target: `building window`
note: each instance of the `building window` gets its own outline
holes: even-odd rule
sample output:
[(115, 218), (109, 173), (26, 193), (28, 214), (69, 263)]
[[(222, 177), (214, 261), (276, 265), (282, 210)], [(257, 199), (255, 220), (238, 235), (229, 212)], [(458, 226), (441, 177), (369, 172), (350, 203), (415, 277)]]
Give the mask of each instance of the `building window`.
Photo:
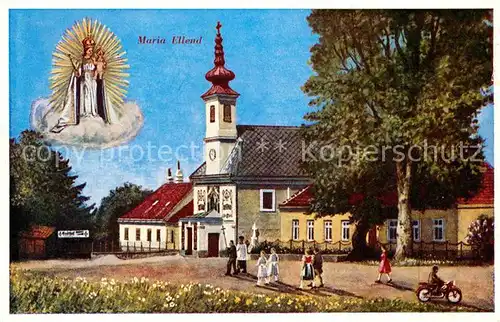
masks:
[(210, 123), (214, 123), (215, 121), (215, 107), (216, 106), (212, 105), (210, 107)]
[(262, 211), (266, 211), (271, 212), (275, 211), (275, 190), (271, 189), (261, 189), (260, 192), (260, 210)]
[(313, 241), (314, 239), (314, 220), (307, 220), (307, 237), (308, 241)]
[(170, 242), (172, 243), (176, 242), (174, 240), (174, 232), (172, 229), (170, 232)]
[(433, 240), (436, 241), (444, 241), (444, 219), (433, 219)]
[(136, 228), (136, 241), (138, 241), (141, 239), (140, 236), (141, 238), (140, 234), (141, 236), (140, 232), (140, 228)]
[(387, 235), (387, 240), (391, 242), (392, 242), (396, 241), (397, 231), (397, 225), (398, 221), (394, 219), (390, 219), (392, 220), (388, 220)]
[(152, 231), (151, 229), (147, 229), (147, 241), (150, 242), (151, 242), (152, 238)]
[(162, 230), (158, 229), (156, 231), (156, 240), (159, 242), (161, 242), (161, 231)]
[(129, 228), (124, 228), (124, 240), (127, 241), (129, 240)]
[(223, 121), (231, 123), (231, 105), (227, 104), (226, 103), (223, 107)]
[(332, 241), (332, 221), (330, 220), (326, 220), (328, 221), (324, 221), (324, 240), (327, 241)]
[(298, 240), (299, 238), (299, 220), (292, 220), (292, 239), (294, 240)]
[(413, 240), (416, 241), (420, 241), (420, 220), (413, 220), (412, 222), (412, 226)]
[(349, 241), (350, 237), (350, 228), (349, 221), (341, 221), (342, 233), (342, 241)]

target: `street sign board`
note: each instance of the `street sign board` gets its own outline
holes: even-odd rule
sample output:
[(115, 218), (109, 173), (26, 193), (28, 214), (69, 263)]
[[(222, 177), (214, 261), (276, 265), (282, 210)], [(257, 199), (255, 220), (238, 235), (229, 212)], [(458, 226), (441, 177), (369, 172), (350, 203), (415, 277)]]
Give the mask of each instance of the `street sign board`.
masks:
[(89, 236), (89, 230), (60, 230), (62, 231), (58, 231), (58, 238), (88, 238)]

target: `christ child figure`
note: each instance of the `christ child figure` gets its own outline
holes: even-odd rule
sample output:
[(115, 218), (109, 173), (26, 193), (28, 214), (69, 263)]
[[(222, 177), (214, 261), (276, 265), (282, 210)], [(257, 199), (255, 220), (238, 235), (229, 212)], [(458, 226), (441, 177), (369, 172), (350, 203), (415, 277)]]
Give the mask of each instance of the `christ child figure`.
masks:
[(94, 64), (96, 67), (94, 73), (94, 79), (103, 79), (103, 74), (107, 64), (104, 58), (104, 52), (101, 47), (98, 51), (97, 53), (97, 57), (94, 60)]

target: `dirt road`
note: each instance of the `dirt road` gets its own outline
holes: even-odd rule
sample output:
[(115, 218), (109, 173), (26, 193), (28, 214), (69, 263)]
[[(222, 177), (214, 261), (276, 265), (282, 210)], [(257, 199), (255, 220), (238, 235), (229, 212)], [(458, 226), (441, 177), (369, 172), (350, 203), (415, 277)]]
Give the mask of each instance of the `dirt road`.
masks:
[[(82, 276), (92, 279), (99, 279), (103, 277), (119, 279), (126, 279), (143, 276), (153, 280), (167, 280), (173, 283), (184, 284), (191, 282), (212, 284), (222, 288), (263, 293), (285, 292), (290, 293), (308, 293), (326, 297), (330, 294), (368, 298), (376, 297), (399, 298), (410, 301), (417, 301), (414, 291), (419, 281), (425, 281), (431, 268), (427, 267), (393, 267), (393, 286), (374, 283), (377, 275), (377, 267), (359, 264), (345, 263), (324, 263), (324, 282), (326, 287), (317, 291), (296, 291), (299, 281), (300, 262), (284, 261), (280, 263), (280, 277), (281, 283), (263, 288), (255, 287), (255, 276), (256, 272), (255, 261), (249, 261), (248, 265), (250, 276), (242, 276), (228, 277), (223, 276), (225, 271), (226, 259), (220, 258), (200, 259), (177, 256), (154, 257), (142, 259), (121, 260), (111, 255), (92, 260), (44, 261), (36, 261), (20, 263), (13, 265), (26, 269), (43, 271), (49, 275), (73, 277)], [(455, 280), (457, 284), (463, 291), (463, 304), (490, 311), (494, 310), (494, 291), (493, 280), (494, 270), (493, 266), (476, 267), (460, 266), (458, 267), (441, 267), (439, 275), (446, 280)]]

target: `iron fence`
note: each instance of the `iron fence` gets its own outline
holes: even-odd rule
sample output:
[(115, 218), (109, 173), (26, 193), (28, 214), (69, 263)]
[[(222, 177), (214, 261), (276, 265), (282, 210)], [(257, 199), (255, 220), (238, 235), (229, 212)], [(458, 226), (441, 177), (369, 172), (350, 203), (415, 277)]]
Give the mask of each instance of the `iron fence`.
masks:
[(92, 253), (95, 254), (123, 253), (152, 253), (165, 252), (169, 251), (176, 250), (176, 244), (171, 242), (163, 242), (141, 241), (123, 241), (119, 242), (112, 240), (97, 240), (92, 243)]
[[(451, 259), (455, 260), (466, 259), (477, 259), (481, 256), (478, 248), (464, 242), (452, 243), (448, 241), (439, 242), (435, 241), (429, 242), (419, 241), (412, 244), (412, 257), (423, 259)], [(251, 249), (251, 253), (256, 254), (263, 250), (269, 253), (271, 248), (275, 248), (278, 253), (285, 254), (303, 254), (306, 249), (317, 248), (321, 250), (323, 254), (347, 254), (352, 250), (353, 246), (351, 241), (344, 241), (328, 242), (330, 241), (321, 242), (301, 240), (292, 240), (284, 241), (280, 240), (270, 241), (266, 241), (260, 243), (255, 247)], [(396, 249), (396, 241), (383, 244), (390, 256), (393, 255)]]
[(256, 247), (252, 248), (251, 253), (258, 253), (262, 250), (266, 251), (266, 253), (269, 253), (271, 248), (275, 248), (277, 253), (286, 254), (304, 254), (306, 249), (317, 248), (321, 250), (325, 254), (345, 254), (349, 253), (352, 249), (352, 243), (349, 241), (325, 242), (321, 242), (301, 240), (292, 240), (284, 241), (280, 240), (270, 241), (266, 241), (259, 243)]
[[(439, 242), (435, 241), (430, 242), (420, 241), (414, 241), (412, 244), (412, 257), (422, 259), (459, 259), (457, 260), (466, 259), (478, 259), (480, 256), (480, 252), (478, 248), (464, 242), (452, 243), (448, 241)], [(390, 254), (394, 253), (397, 246), (396, 242), (389, 242), (384, 245)]]

